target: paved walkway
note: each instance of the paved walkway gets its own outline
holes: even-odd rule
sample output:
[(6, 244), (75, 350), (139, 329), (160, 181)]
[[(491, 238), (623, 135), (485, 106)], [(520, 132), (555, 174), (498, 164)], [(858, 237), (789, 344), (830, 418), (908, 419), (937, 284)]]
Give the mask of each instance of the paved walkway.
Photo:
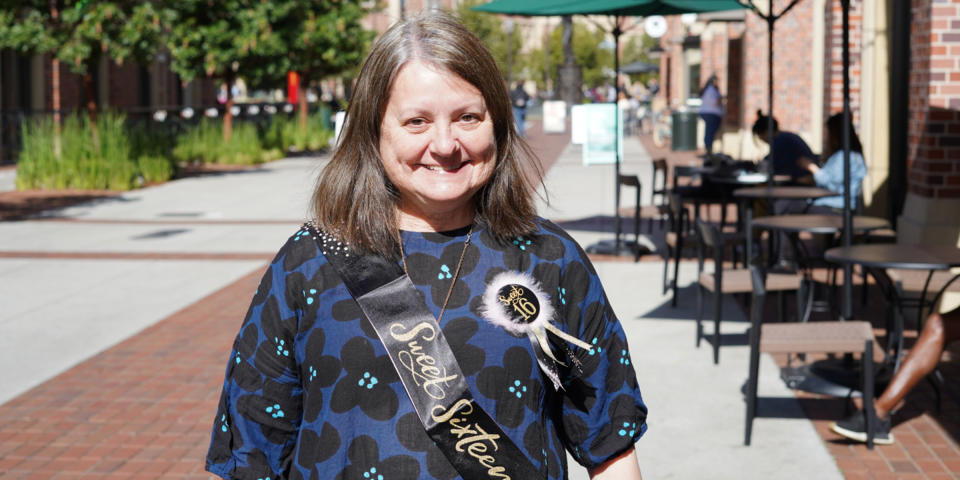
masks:
[[(0, 478), (186, 479), (204, 478), (203, 461), (228, 350), (266, 262), (306, 216), (309, 191), (322, 158), (285, 159), (252, 171), (190, 178), (46, 214), (46, 218), (0, 223), (0, 437)], [(598, 261), (596, 267), (628, 335), (644, 396), (650, 407), (649, 432), (638, 444), (638, 455), (646, 478), (779, 479), (841, 479), (835, 439), (825, 442), (791, 391), (778, 380), (774, 360), (764, 356), (760, 378), (761, 416), (755, 423), (753, 447), (742, 447), (743, 405), (740, 389), (746, 375), (747, 349), (742, 345), (725, 346), (721, 365), (711, 364), (710, 349), (693, 347), (692, 290), (685, 289), (680, 307), (671, 308), (660, 291), (661, 262)], [(610, 237), (613, 202), (613, 166), (581, 166), (578, 149), (565, 136), (542, 136), (533, 128), (530, 141), (550, 167), (545, 181), (551, 204), (541, 206), (542, 215), (563, 222), (584, 246)], [(624, 172), (638, 173), (649, 186), (650, 156), (635, 138), (625, 144)], [(742, 311), (730, 301), (722, 333), (737, 337), (747, 329)], [(680, 278), (693, 279), (695, 265), (684, 263)], [(943, 448), (957, 450), (948, 435)], [(855, 454), (866, 449), (842, 444)], [(586, 479), (580, 468), (570, 478)], [(960, 478), (932, 475), (906, 478)], [(944, 471), (960, 471), (941, 461)]]

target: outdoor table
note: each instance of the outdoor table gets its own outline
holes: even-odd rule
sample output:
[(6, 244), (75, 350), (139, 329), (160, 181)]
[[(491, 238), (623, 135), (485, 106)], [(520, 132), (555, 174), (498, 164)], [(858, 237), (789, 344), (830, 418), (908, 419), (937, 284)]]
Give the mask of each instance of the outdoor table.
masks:
[[(752, 201), (765, 199), (769, 202), (776, 199), (815, 199), (838, 195), (832, 191), (817, 187), (787, 186), (768, 186), (739, 188), (733, 192), (733, 196), (738, 199), (744, 208), (740, 209), (744, 212), (742, 223), (742, 231), (746, 232), (746, 257), (749, 261), (752, 254), (752, 224), (753, 208)], [(738, 214), (738, 223), (742, 220)]]
[[(893, 281), (885, 271), (891, 269), (928, 270), (928, 276), (919, 300), (918, 317), (921, 316), (930, 279), (935, 271), (960, 267), (960, 248), (951, 246), (908, 244), (868, 244), (846, 247), (838, 247), (827, 250), (824, 256), (829, 261), (844, 264), (859, 264), (869, 271), (875, 279), (887, 298), (895, 309), (895, 316), (894, 334), (890, 335), (891, 342), (895, 342), (895, 368), (899, 367), (900, 358), (903, 348), (902, 298), (898, 294)], [(956, 274), (938, 292), (929, 303), (933, 305), (960, 275)]]
[[(843, 227), (843, 216), (827, 214), (789, 214), (760, 217), (752, 220), (752, 227), (775, 231), (779, 231), (789, 234), (797, 255), (797, 262), (802, 267), (805, 284), (809, 287), (807, 291), (808, 297), (804, 311), (803, 321), (807, 321), (814, 306), (812, 269), (809, 252), (804, 249), (802, 244), (797, 238), (799, 233), (824, 234), (835, 234), (841, 231)], [(852, 226), (854, 233), (862, 233), (889, 227), (889, 222), (885, 219), (877, 217), (861, 216), (852, 216)]]

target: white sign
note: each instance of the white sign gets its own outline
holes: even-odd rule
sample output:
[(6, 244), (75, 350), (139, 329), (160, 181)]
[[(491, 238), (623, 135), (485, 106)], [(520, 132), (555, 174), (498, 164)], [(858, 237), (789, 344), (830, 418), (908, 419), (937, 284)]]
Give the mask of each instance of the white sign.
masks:
[(339, 143), (340, 134), (345, 121), (346, 111), (338, 111), (335, 115), (335, 130), (333, 139), (330, 140), (335, 145)]
[(543, 102), (543, 133), (556, 133), (563, 134), (566, 130), (566, 103), (563, 101), (552, 100)]
[(586, 109), (587, 105), (574, 105), (571, 109), (571, 143), (581, 145), (586, 142), (587, 133), (586, 126)]
[[(622, 158), (623, 137), (622, 116), (621, 111), (615, 103), (586, 104), (585, 119), (586, 139), (583, 145), (583, 165), (600, 164), (611, 164), (616, 162), (618, 155)], [(617, 129), (618, 121), (621, 128)]]

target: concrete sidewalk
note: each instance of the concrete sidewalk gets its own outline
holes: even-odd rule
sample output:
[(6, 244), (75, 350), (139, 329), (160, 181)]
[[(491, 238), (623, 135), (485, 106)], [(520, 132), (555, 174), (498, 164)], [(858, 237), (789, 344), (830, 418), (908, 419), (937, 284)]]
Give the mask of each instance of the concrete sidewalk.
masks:
[[(0, 223), (0, 444), (0, 476), (50, 478), (206, 478), (202, 463), (226, 355), (263, 266), (305, 217), (314, 176), (324, 158), (302, 158), (277, 161), (254, 171), (189, 178), (58, 211), (30, 221)], [(780, 479), (841, 478), (837, 466), (789, 390), (782, 386), (771, 358), (762, 360), (760, 417), (755, 422), (753, 447), (742, 446), (744, 407), (740, 390), (747, 373), (747, 346), (725, 345), (720, 366), (712, 365), (709, 347), (694, 348), (693, 290), (682, 290), (683, 302), (674, 310), (660, 291), (661, 262), (597, 262), (597, 267), (612, 303), (627, 332), (640, 384), (650, 409), (649, 432), (636, 446), (646, 478)], [(551, 204), (541, 206), (541, 214), (569, 226), (602, 225), (570, 231), (584, 245), (609, 237), (608, 222), (583, 221), (613, 216), (613, 165), (582, 167), (577, 146), (569, 145), (558, 155), (545, 180)], [(637, 174), (649, 186), (650, 159), (638, 141), (627, 138), (623, 171)], [(747, 325), (739, 308), (731, 302), (726, 308), (723, 334), (743, 334)], [(692, 280), (694, 264), (683, 264), (680, 278)], [(570, 478), (587, 478), (580, 468)]]

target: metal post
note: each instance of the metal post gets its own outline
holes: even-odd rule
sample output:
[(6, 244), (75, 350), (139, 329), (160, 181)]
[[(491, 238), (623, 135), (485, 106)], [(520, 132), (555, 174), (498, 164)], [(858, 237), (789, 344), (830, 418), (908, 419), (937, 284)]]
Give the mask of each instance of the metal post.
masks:
[[(850, 197), (850, 178), (851, 174), (850, 159), (851, 137), (850, 127), (851, 123), (849, 80), (849, 0), (840, 0), (842, 8), (842, 28), (843, 104), (843, 188), (844, 195), (843, 232), (842, 240), (844, 247), (849, 247), (852, 242), (852, 217)], [(852, 315), (852, 264), (844, 263), (843, 300), (843, 319), (850, 319)]]
[(616, 229), (615, 234), (615, 248), (614, 255), (619, 254), (621, 247), (621, 224), (619, 216), (620, 198), (620, 185), (619, 178), (621, 169), (620, 146), (619, 95), (620, 91), (619, 80), (619, 42), (621, 33), (620, 24), (620, 15), (615, 15), (615, 26), (612, 32), (614, 37), (615, 45), (614, 53), (615, 69), (614, 83), (615, 87), (614, 112), (615, 124), (614, 138), (615, 158), (615, 210), (614, 208)]
[(774, 44), (774, 26), (776, 19), (773, 8), (773, 0), (769, 0), (769, 9), (766, 18), (768, 26), (768, 108), (767, 137), (769, 150), (768, 161), (768, 185), (772, 186), (774, 181), (774, 152), (773, 148), (774, 136), (773, 120), (774, 88), (774, 71), (773, 60), (774, 56), (773, 52)]

